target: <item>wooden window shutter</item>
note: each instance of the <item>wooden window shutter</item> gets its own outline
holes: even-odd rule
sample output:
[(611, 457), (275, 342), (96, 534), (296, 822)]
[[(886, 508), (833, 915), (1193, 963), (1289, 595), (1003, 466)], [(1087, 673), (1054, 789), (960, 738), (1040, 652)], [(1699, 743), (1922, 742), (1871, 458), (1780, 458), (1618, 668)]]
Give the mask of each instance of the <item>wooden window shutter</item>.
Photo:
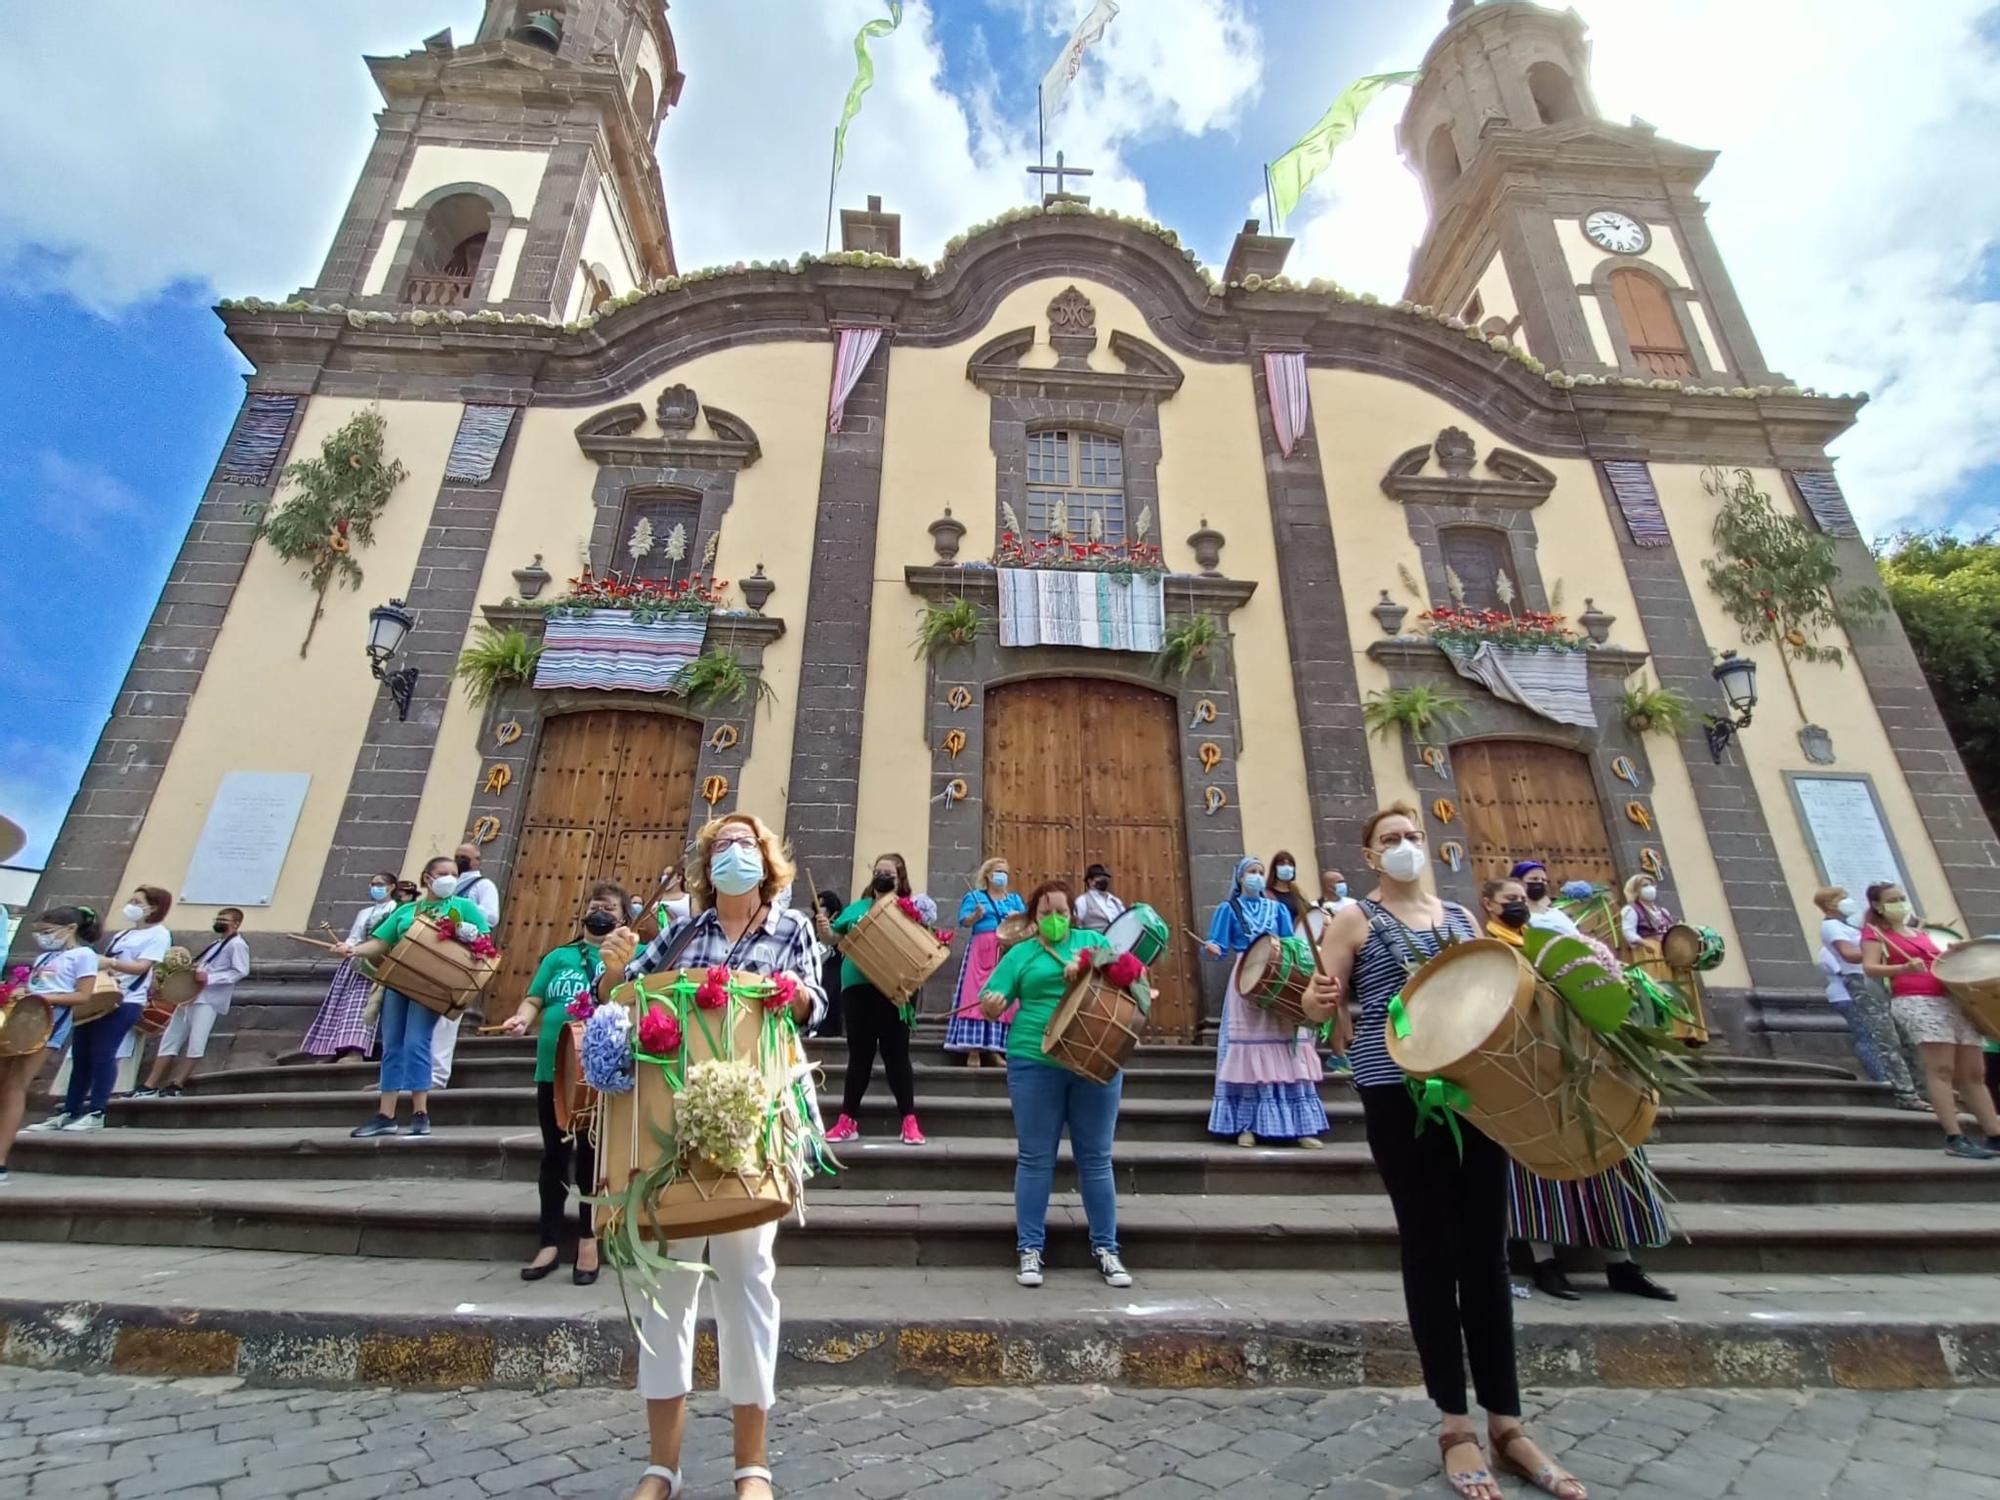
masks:
[(1691, 376), (1696, 372), (1667, 291), (1656, 279), (1638, 270), (1622, 269), (1611, 273), (1610, 282), (1614, 302), (1635, 361), (1649, 373), (1663, 377)]

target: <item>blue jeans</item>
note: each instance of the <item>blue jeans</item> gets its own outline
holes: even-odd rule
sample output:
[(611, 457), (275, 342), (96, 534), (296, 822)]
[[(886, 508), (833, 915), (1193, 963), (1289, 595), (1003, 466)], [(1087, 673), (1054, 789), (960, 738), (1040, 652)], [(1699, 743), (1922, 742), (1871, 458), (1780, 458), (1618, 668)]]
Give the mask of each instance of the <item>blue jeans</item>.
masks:
[(440, 1016), (396, 991), (385, 988), (380, 1019), (382, 1057), (379, 1090), (383, 1093), (424, 1093), (432, 1087), (431, 1037)]
[(143, 1005), (122, 1002), (115, 1011), (75, 1029), (65, 1113), (71, 1117), (105, 1112), (118, 1074), (118, 1049), (141, 1017)]
[(1068, 1127), (1093, 1249), (1117, 1252), (1115, 1184), (1111, 1165), (1111, 1149), (1122, 1090), (1122, 1072), (1109, 1084), (1098, 1084), (1064, 1068), (1009, 1057), (1008, 1087), (1017, 1133), (1017, 1166), (1015, 1184), (1018, 1250), (1041, 1251), (1045, 1246), (1047, 1209), (1058, 1150), (1064, 1131)]

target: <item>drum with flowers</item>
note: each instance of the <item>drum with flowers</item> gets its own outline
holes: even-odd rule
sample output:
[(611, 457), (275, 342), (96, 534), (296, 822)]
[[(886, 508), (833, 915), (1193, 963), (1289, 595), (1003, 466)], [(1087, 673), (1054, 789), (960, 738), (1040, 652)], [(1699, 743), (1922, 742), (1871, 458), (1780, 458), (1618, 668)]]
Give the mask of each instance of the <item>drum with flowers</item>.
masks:
[(498, 972), (499, 950), (491, 937), (446, 915), (438, 918), (421, 912), (414, 917), (407, 935), (374, 965), (372, 976), (377, 983), (448, 1019), (458, 1017), (478, 1002)]
[(790, 1008), (797, 991), (795, 981), (718, 968), (663, 972), (618, 987), (586, 1022), (581, 1051), (585, 1079), (599, 1094), (594, 1126), (599, 1181), (596, 1221), (614, 1264), (626, 1269), (657, 1269), (662, 1260), (649, 1243), (748, 1229), (781, 1217), (802, 1202), (804, 1176), (827, 1161), (812, 1074)]
[(53, 1030), (53, 1009), (41, 997), (30, 994), (27, 988), (31, 970), (24, 965), (13, 968), (0, 978), (0, 1058), (9, 1058), (39, 1053), (45, 1046)]
[(949, 933), (937, 933), (925, 925), (913, 900), (892, 896), (883, 896), (840, 941), (838, 947), (879, 992), (900, 1006), (906, 1004), (949, 958)]
[(1151, 992), (1144, 965), (1135, 952), (1112, 955), (1108, 949), (1083, 949), (1080, 972), (1044, 1030), (1043, 1053), (1052, 1062), (1102, 1085), (1112, 1081), (1139, 1044), (1150, 1014)]

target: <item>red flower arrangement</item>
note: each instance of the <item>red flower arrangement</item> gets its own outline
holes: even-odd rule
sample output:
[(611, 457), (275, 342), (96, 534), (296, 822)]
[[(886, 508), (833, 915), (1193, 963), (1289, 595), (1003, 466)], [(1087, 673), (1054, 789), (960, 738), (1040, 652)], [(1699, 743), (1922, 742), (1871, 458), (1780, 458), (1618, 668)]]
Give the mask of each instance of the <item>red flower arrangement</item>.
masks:
[(789, 974), (779, 974), (772, 979), (773, 991), (763, 1002), (766, 1011), (779, 1012), (788, 1009), (792, 1004), (798, 992), (798, 981)]
[(899, 897), (897, 901), (897, 907), (906, 918), (917, 925), (924, 925), (920, 910), (911, 897)]
[(1127, 991), (1144, 977), (1145, 966), (1131, 951), (1117, 955), (1103, 966), (1104, 977), (1113, 987)]
[(462, 927), (457, 918), (448, 912), (438, 916), (435, 924), (440, 941), (455, 941), (463, 944), (474, 957), (484, 959), (498, 958), (500, 950), (490, 935), (479, 932), (469, 926)]
[(586, 993), (574, 997), (566, 1008), (566, 1013), (573, 1021), (586, 1021), (595, 1013), (596, 1007), (594, 999)]
[(1044, 539), (1022, 538), (1012, 531), (1001, 532), (993, 560), (995, 566), (1005, 568), (1054, 568), (1152, 576), (1166, 572), (1162, 550), (1153, 544), (1141, 542), (1115, 543), (1072, 540), (1061, 536)]
[(1529, 611), (1479, 610), (1450, 606), (1438, 606), (1418, 616), (1430, 639), (1441, 647), (1473, 650), (1485, 643), (1503, 649), (1529, 650), (1546, 649), (1573, 651), (1583, 649), (1584, 642), (1567, 626), (1565, 615)]
[(639, 1026), (640, 1045), (647, 1052), (655, 1056), (670, 1056), (681, 1048), (683, 1037), (680, 1021), (665, 1007), (655, 1004), (648, 1009)]
[(25, 992), (31, 973), (30, 969), (25, 965), (14, 967), (0, 982), (0, 1007), (8, 1004)]
[(728, 987), (732, 972), (725, 966), (717, 965), (708, 969), (696, 992), (695, 1001), (702, 1009), (715, 1010), (724, 1007), (729, 999)]
[(706, 614), (722, 604), (729, 580), (698, 572), (679, 579), (632, 579), (616, 573), (598, 575), (586, 568), (583, 574), (569, 580), (566, 593), (547, 607), (555, 615), (586, 615), (598, 609), (628, 611), (639, 621), (683, 615)]

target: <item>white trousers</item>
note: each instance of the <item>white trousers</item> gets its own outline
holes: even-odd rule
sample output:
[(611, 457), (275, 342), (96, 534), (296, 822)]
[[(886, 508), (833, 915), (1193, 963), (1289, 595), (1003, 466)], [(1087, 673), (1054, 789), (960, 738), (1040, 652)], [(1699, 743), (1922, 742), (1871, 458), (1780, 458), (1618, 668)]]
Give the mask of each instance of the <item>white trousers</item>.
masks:
[(185, 1003), (176, 1009), (163, 1033), (157, 1055), (163, 1058), (172, 1058), (184, 1055), (197, 1059), (204, 1058), (209, 1039), (217, 1019), (217, 1011), (197, 998)]
[[(673, 1259), (708, 1263), (716, 1275), (708, 1284), (717, 1328), (720, 1394), (732, 1406), (754, 1406), (768, 1410), (774, 1403), (781, 1308), (774, 1289), (777, 1221), (759, 1227), (703, 1239), (669, 1240), (664, 1253)], [(638, 1391), (646, 1401), (683, 1397), (692, 1389), (698, 1298), (703, 1279), (692, 1272), (667, 1272), (655, 1300), (643, 1313), (638, 1373)]]
[(436, 1024), (431, 1034), (432, 1089), (442, 1089), (449, 1083), (462, 1016), (447, 1020), (441, 1018)]

